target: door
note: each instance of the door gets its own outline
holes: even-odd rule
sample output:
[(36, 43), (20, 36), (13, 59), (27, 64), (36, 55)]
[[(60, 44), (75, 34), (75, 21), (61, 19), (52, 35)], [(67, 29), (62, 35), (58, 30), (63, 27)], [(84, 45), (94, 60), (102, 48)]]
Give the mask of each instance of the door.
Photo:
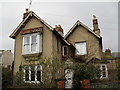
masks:
[(72, 88), (73, 86), (72, 82), (73, 84), (73, 70), (71, 69), (66, 69), (65, 72), (65, 76), (66, 80), (65, 84), (65, 88)]

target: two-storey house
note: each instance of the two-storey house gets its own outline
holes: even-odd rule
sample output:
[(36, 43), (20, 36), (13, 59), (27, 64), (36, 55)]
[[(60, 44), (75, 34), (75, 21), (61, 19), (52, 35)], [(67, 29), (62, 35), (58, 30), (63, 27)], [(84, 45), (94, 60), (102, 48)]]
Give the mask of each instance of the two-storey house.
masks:
[[(26, 11), (23, 16), (23, 20), (22, 21), (10, 36), (11, 38), (15, 39), (14, 56), (14, 74), (15, 74), (19, 71), (19, 67), (22, 66), (24, 67), (23, 70), (24, 73), (23, 80), (26, 83), (32, 82), (35, 83), (45, 82), (46, 79), (49, 83), (54, 78), (61, 77), (58, 75), (61, 74), (67, 78), (69, 82), (67, 83), (66, 81), (66, 87), (72, 87), (72, 78), (73, 72), (71, 71), (67, 73), (69, 70), (56, 71), (58, 74), (53, 75), (53, 68), (50, 68), (49, 65), (47, 66), (41, 63), (41, 61), (52, 63), (53, 63), (53, 60), (57, 60), (64, 63), (74, 63), (83, 62), (88, 63), (94, 58), (101, 59), (102, 57), (102, 38), (100, 35), (100, 30), (98, 27), (98, 22), (95, 16), (94, 16), (93, 20), (93, 24), (94, 30), (92, 30), (78, 20), (64, 37), (63, 36), (63, 32), (64, 32), (61, 26), (56, 24), (55, 28), (52, 27), (42, 19), (33, 12), (26, 9)], [(47, 69), (43, 69), (45, 68), (49, 68), (49, 70)]]

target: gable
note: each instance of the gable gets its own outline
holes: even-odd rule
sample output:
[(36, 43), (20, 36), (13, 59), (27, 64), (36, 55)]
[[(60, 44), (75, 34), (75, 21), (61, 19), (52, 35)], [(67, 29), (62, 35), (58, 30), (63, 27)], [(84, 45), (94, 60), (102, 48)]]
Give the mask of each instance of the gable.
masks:
[(88, 30), (85, 30), (87, 29), (82, 26), (81, 25), (77, 26), (73, 31), (72, 34), (70, 34), (68, 38), (66, 40), (72, 44), (73, 46), (75, 42), (79, 42), (90, 41), (95, 40), (93, 41), (98, 41), (98, 39), (95, 35), (91, 34)]
[(25, 26), (23, 29), (26, 29), (39, 27), (43, 27), (43, 25), (39, 20), (34, 17), (33, 16)]
[(98, 35), (88, 27), (84, 24), (78, 20), (68, 32), (65, 36), (64, 38), (67, 39), (73, 32), (78, 26), (82, 26), (83, 27), (88, 31), (90, 32), (88, 33), (90, 33), (97, 37), (97, 38), (101, 38), (102, 37)]
[(16, 38), (17, 35), (19, 34), (19, 32), (24, 28), (26, 27), (26, 24), (28, 24), (27, 26), (29, 27), (29, 24), (32, 25), (31, 27), (33, 27), (33, 25), (35, 25), (36, 24), (37, 27), (38, 23), (37, 24), (36, 23), (33, 23), (33, 25), (29, 23), (28, 23), (31, 20), (31, 18), (33, 18), (33, 17), (36, 18), (38, 21), (35, 20), (32, 20), (32, 22), (36, 21), (37, 22), (40, 21), (42, 24), (45, 25), (46, 27), (49, 28), (51, 31), (55, 30), (48, 24), (43, 20), (39, 17), (34, 12), (30, 11), (30, 13), (28, 15), (17, 27), (12, 34), (10, 35), (11, 38), (13, 38), (13, 39)]

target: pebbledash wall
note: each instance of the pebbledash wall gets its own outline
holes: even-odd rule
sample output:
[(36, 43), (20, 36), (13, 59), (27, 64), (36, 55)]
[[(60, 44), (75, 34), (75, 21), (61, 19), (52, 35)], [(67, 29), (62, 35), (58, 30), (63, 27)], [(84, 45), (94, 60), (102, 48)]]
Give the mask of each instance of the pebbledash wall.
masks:
[[(19, 67), (21, 66), (38, 65), (42, 65), (41, 69), (42, 69), (41, 75), (43, 76), (42, 79), (43, 83), (46, 79), (47, 77), (48, 81), (50, 81), (54, 78), (52, 77), (57, 78), (64, 77), (65, 74), (63, 69), (56, 71), (58, 73), (53, 75), (53, 68), (55, 67), (50, 67), (50, 65), (46, 66), (45, 65), (44, 66), (45, 62), (50, 62), (48, 63), (53, 64), (54, 59), (55, 60), (63, 64), (63, 65), (69, 60), (71, 61), (69, 62), (77, 63), (76, 60), (77, 59), (81, 60), (79, 57), (80, 55), (76, 56), (78, 57), (76, 58), (75, 51), (76, 53), (75, 43), (78, 42), (86, 42), (86, 47), (85, 47), (87, 51), (86, 55), (83, 55), (82, 56), (85, 56), (86, 60), (85, 58), (84, 62), (91, 62), (89, 61), (93, 58), (101, 59), (102, 57), (102, 38), (100, 35), (100, 30), (98, 27), (98, 22), (96, 18), (97, 17), (94, 17), (93, 24), (94, 27), (95, 25), (94, 31), (90, 29), (85, 25), (78, 21), (73, 26), (71, 29), (74, 29), (69, 31), (72, 31), (67, 33), (64, 38), (63, 36), (63, 30), (61, 26), (59, 25), (58, 24), (59, 29), (55, 29), (58, 27), (53, 28), (42, 19), (38, 16), (32, 11), (25, 10), (27, 11), (24, 13), (24, 17), (22, 21), (10, 36), (11, 38), (15, 39), (14, 56), (14, 73), (15, 75), (18, 71), (19, 73)], [(22, 52), (24, 52), (24, 36), (27, 35), (33, 34), (34, 33), (38, 33), (39, 37), (39, 52), (35, 53), (30, 53), (26, 54)], [(68, 48), (62, 48), (66, 46)], [(59, 64), (55, 64), (59, 66), (60, 68)], [(67, 53), (65, 56), (64, 53)]]

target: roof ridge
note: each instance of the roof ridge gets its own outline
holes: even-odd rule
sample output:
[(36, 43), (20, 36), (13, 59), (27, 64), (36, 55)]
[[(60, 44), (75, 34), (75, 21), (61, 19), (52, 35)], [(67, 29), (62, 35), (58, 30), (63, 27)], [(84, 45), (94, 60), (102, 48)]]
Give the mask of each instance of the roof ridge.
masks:
[(18, 31), (20, 28), (30, 16), (34, 15), (37, 19), (44, 23), (49, 29), (54, 30), (54, 28), (47, 23), (36, 14), (32, 11), (30, 11), (26, 18), (22, 20), (15, 30), (13, 32), (9, 37), (13, 38), (17, 36), (15, 35)]
[(97, 37), (100, 38), (102, 37), (98, 35), (94, 32), (87, 26), (81, 22), (79, 21), (81, 20), (77, 20), (73, 26), (67, 33), (64, 37), (65, 39), (72, 33), (74, 29), (77, 25), (81, 25), (88, 30)]

